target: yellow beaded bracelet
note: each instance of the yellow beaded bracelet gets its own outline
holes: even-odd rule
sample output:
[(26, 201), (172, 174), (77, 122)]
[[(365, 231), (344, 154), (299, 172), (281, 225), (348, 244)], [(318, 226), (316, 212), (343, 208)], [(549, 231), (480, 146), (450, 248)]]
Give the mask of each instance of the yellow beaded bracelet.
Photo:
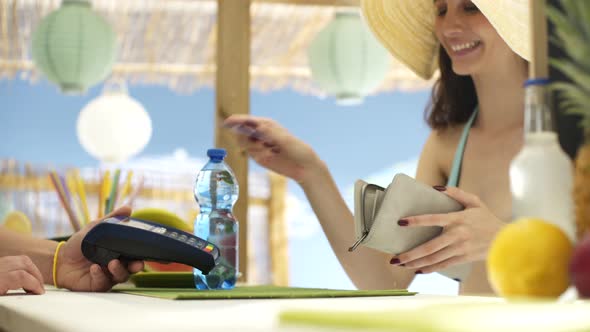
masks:
[(61, 247), (65, 242), (66, 241), (62, 241), (60, 242), (59, 242), (55, 250), (53, 261), (53, 267), (52, 271), (54, 287), (59, 288), (57, 284), (57, 258)]

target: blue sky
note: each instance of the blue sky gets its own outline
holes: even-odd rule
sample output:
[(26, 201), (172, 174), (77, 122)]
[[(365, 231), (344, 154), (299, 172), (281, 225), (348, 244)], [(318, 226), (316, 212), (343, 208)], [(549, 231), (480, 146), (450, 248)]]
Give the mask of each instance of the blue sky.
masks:
[[(251, 114), (274, 118), (291, 132), (312, 145), (330, 168), (338, 186), (350, 202), (352, 185), (356, 179), (361, 178), (386, 184), (399, 169), (410, 171), (428, 134), (428, 129), (423, 119), (423, 111), (429, 97), (430, 91), (406, 93), (396, 92), (367, 97), (362, 105), (354, 106), (338, 106), (333, 99), (302, 95), (286, 90), (269, 93), (251, 92)], [(0, 130), (3, 138), (0, 142), (0, 158), (12, 158), (37, 164), (47, 164), (81, 166), (95, 166), (99, 163), (85, 152), (78, 142), (76, 135), (76, 119), (83, 106), (100, 93), (101, 87), (95, 87), (83, 96), (63, 95), (52, 85), (44, 81), (34, 84), (18, 80), (1, 80), (0, 85)], [(213, 143), (214, 92), (210, 89), (199, 90), (189, 95), (179, 95), (162, 86), (129, 86), (129, 94), (143, 104), (152, 119), (153, 133), (150, 142), (138, 157), (171, 155), (178, 148), (184, 148), (191, 157), (202, 158)], [(293, 286), (352, 288), (351, 284), (333, 255), (299, 187), (290, 180), (289, 191), (297, 207), (290, 215), (290, 223), (301, 231), (289, 239), (291, 280)], [(418, 290), (428, 292), (454, 292), (455, 285), (439, 277), (425, 276), (414, 285)], [(252, 170), (258, 170), (257, 166), (252, 162)]]

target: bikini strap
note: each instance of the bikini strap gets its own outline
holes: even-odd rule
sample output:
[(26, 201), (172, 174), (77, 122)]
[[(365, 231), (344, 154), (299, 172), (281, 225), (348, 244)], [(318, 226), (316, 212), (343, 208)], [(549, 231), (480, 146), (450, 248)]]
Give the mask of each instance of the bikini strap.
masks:
[(469, 132), (476, 117), (478, 112), (478, 107), (476, 107), (464, 127), (454, 158), (451, 170), (450, 175), (447, 182), (447, 186), (457, 187), (459, 183), (462, 163), (463, 156)]

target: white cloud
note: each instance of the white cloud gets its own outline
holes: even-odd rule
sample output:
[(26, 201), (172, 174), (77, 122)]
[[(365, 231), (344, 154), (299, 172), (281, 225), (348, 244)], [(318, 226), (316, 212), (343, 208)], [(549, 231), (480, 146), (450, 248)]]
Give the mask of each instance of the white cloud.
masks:
[(417, 157), (405, 161), (399, 162), (394, 164), (390, 167), (369, 175), (365, 179), (365, 181), (379, 185), (385, 187), (390, 183), (394, 175), (398, 173), (403, 173), (410, 176), (415, 177), (418, 161)]
[[(418, 163), (418, 157), (396, 163), (391, 166), (365, 176), (359, 176), (359, 178), (369, 183), (376, 184), (383, 187), (387, 187), (392, 180), (395, 174), (399, 173), (403, 173), (410, 176), (415, 177)], [(343, 194), (346, 202), (350, 209), (352, 210), (354, 206), (354, 200), (353, 196), (354, 190), (354, 183), (346, 187)]]
[[(168, 172), (178, 174), (193, 174), (196, 176), (197, 172), (203, 167), (208, 160), (207, 156), (199, 158), (191, 157), (185, 149), (181, 147), (177, 147), (171, 154), (161, 155), (146, 155), (128, 161), (121, 165), (117, 165), (115, 166), (124, 169), (139, 169), (145, 171)], [(113, 165), (103, 163), (102, 168), (112, 168)]]

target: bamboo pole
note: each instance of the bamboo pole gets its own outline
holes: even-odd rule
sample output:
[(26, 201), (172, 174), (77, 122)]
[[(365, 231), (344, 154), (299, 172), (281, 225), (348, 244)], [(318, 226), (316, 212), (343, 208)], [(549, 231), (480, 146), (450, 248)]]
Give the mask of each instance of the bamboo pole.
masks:
[(271, 261), (272, 284), (278, 286), (289, 286), (289, 268), (288, 239), (286, 217), (286, 202), (287, 180), (284, 176), (271, 172), (269, 173), (270, 181), (270, 197), (268, 218), (269, 226), (269, 242), (270, 246), (269, 250)]
[(545, 10), (546, 0), (529, 0), (530, 4), (530, 18), (532, 38), (530, 37), (532, 54), (529, 66), (529, 78), (548, 78), (548, 35), (547, 22)]
[(233, 137), (229, 131), (220, 129), (225, 118), (233, 114), (248, 114), (250, 102), (249, 96), (250, 90), (249, 86), (250, 42), (250, 0), (229, 1), (225, 0), (218, 0), (217, 49), (216, 96), (215, 141), (216, 147), (227, 149), (227, 162), (233, 170), (239, 183), (239, 198), (234, 208), (233, 212), (239, 223), (239, 268), (242, 274), (241, 281), (248, 282), (247, 270), (248, 245), (247, 241), (248, 225), (247, 218), (248, 212), (248, 160), (246, 155), (240, 151)]

